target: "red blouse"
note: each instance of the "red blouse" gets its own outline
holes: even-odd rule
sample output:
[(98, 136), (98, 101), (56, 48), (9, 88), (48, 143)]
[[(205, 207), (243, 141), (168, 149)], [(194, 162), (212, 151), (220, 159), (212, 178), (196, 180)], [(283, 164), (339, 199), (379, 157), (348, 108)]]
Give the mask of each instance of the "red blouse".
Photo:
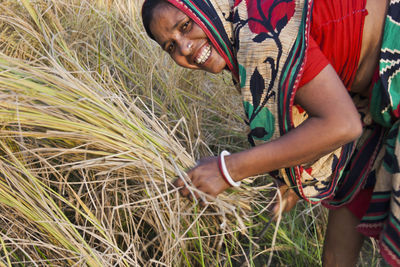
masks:
[(364, 19), (368, 13), (365, 8), (366, 0), (315, 0), (311, 25), (311, 36), (307, 53), (305, 69), (300, 83), (300, 87), (314, 78), (329, 62), (334, 68), (343, 82), (346, 88), (350, 89), (356, 73), (361, 49)]
[[(358, 63), (361, 49), (364, 18), (368, 13), (365, 8), (366, 0), (315, 0), (311, 28), (311, 35), (307, 55), (305, 69), (300, 84), (300, 87), (311, 80), (329, 63), (333, 66), (346, 88), (350, 90), (353, 81), (358, 67)], [(368, 208), (373, 189), (362, 189), (351, 202), (345, 206), (358, 218), (361, 219)]]

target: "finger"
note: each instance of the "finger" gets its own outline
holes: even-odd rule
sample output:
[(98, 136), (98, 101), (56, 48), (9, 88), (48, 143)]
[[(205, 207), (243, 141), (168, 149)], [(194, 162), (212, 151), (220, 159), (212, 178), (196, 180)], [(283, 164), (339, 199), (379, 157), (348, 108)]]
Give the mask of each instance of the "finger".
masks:
[(203, 208), (207, 207), (210, 203), (206, 198), (200, 198), (199, 201), (199, 205)]
[[(185, 178), (181, 176), (179, 176), (174, 182), (174, 186), (178, 187), (176, 188), (181, 188), (180, 191), (181, 195), (185, 197), (187, 196), (189, 191), (187, 191), (187, 188), (193, 183), (189, 180), (190, 181), (185, 180)], [(190, 178), (189, 174), (188, 177)]]
[(180, 180), (179, 182), (180, 178), (178, 178), (174, 180), (172, 184), (173, 188), (178, 189), (182, 187), (183, 186), (181, 181)]
[(279, 190), (281, 195), (283, 196), (281, 197), (285, 196), (285, 195), (287, 192), (289, 188), (286, 184), (283, 184), (279, 186)]
[(286, 191), (283, 193), (281, 198), (279, 202), (279, 199), (278, 201), (273, 208), (273, 212), (275, 220), (277, 218), (280, 212), (289, 212), (297, 203), (299, 199), (298, 195), (291, 189), (288, 187)]
[(190, 193), (189, 189), (185, 186), (183, 186), (179, 191), (181, 195), (181, 196), (185, 197), (189, 197), (188, 196)]
[(280, 184), (278, 190), (275, 194), (274, 198), (276, 203), (274, 205), (272, 209), (273, 218), (275, 221), (278, 217), (280, 213), (285, 212), (287, 203), (287, 197), (286, 193), (288, 189), (288, 186), (285, 184)]
[(185, 178), (181, 177), (178, 177), (178, 179), (177, 177), (173, 183), (174, 186), (178, 188), (181, 187), (185, 186), (184, 180), (183, 179)]
[(199, 170), (195, 168), (187, 174), (190, 179), (190, 180), (188, 183), (192, 186), (198, 188), (202, 186), (202, 184), (207, 183), (208, 179), (203, 176), (205, 175), (202, 175), (201, 170)]
[(197, 200), (199, 205), (203, 208), (209, 205), (210, 204), (208, 200), (209, 199), (209, 195), (208, 192), (205, 191), (204, 188), (197, 188), (199, 191), (196, 192)]
[(192, 202), (193, 200), (193, 195), (190, 191), (189, 194), (187, 194), (186, 198), (190, 201)]
[(187, 197), (190, 201), (198, 203), (199, 198), (200, 198), (198, 193), (192, 190), (190, 190), (188, 195), (187, 196)]
[(197, 188), (205, 194), (203, 194), (200, 195), (200, 200), (204, 203), (202, 204), (208, 205), (215, 200), (216, 196), (205, 187), (201, 186), (201, 187)]
[(286, 199), (282, 199), (281, 202), (278, 203), (274, 206), (273, 211), (273, 220), (275, 220), (276, 221), (281, 214), (285, 211), (285, 207), (287, 206), (287, 201)]
[(291, 189), (289, 189), (286, 193), (287, 204), (285, 208), (285, 210), (286, 212), (291, 210), (297, 203), (299, 199), (298, 195)]

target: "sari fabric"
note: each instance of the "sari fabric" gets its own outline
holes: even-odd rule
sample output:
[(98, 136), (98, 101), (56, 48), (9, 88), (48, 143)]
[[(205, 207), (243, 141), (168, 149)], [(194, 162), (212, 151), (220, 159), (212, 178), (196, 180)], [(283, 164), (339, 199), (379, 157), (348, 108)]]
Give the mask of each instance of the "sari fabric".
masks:
[(399, 40), (400, 30), (400, 2), (397, 0), (391, 0), (386, 17), (385, 26), (381, 49), (381, 53), (379, 65), (379, 77), (376, 81), (373, 88), (371, 98), (370, 108), (371, 118), (386, 130), (382, 145), (378, 154), (379, 156), (372, 168), (371, 174), (374, 176), (375, 184), (374, 189), (369, 207), (358, 228), (359, 231), (367, 235), (378, 238), (382, 254), (386, 261), (392, 266), (400, 266), (400, 149), (400, 44)]
[[(167, 0), (189, 16), (203, 29), (217, 50), (224, 58), (233, 76), (234, 81), (243, 96), (243, 105), (245, 110), (246, 122), (249, 127), (248, 139), (252, 145), (276, 139), (302, 123), (307, 117), (306, 112), (294, 104), (294, 97), (303, 72), (310, 33), (310, 29), (313, 1), (308, 0)], [(286, 183), (294, 188), (297, 194), (311, 203), (316, 203), (334, 196), (339, 180), (355, 146), (355, 142), (342, 147), (314, 162), (280, 170), (280, 176)]]
[[(303, 73), (310, 33), (310, 24), (314, 0), (167, 0), (194, 20), (204, 31), (214, 46), (227, 63), (228, 67), (232, 73), (234, 82), (242, 94), (246, 118), (249, 129), (249, 142), (254, 145), (259, 142), (266, 142), (278, 138), (299, 125), (307, 118), (306, 112), (294, 104), (294, 97)], [(371, 203), (359, 227), (360, 231), (371, 236), (380, 237), (381, 252), (389, 263), (395, 266), (400, 266), (400, 139), (399, 131), (400, 101), (400, 46), (397, 38), (400, 34), (400, 1), (391, 0), (385, 27), (379, 73), (377, 73), (371, 103), (367, 103), (364, 110), (360, 110), (365, 121), (370, 117), (374, 118), (365, 128), (362, 137), (311, 163), (280, 170), (280, 177), (304, 199), (312, 203), (322, 202), (326, 206), (333, 208), (342, 206), (351, 201), (360, 189), (369, 185), (374, 187)]]

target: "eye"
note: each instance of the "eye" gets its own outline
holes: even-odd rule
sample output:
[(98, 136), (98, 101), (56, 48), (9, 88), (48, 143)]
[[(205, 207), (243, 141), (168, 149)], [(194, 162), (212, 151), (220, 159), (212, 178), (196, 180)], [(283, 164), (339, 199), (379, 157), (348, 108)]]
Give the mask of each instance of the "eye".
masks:
[(173, 51), (174, 47), (174, 43), (172, 42), (167, 46), (166, 50), (169, 54), (170, 53)]
[(189, 20), (184, 23), (181, 28), (182, 32), (185, 32), (189, 30), (191, 22), (190, 18)]

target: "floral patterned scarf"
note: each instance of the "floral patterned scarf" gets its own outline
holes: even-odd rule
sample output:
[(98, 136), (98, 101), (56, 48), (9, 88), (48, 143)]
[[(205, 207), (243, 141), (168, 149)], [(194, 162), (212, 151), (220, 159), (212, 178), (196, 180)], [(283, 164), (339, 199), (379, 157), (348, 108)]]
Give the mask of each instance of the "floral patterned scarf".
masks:
[[(283, 135), (300, 124), (307, 118), (307, 114), (299, 107), (294, 104), (294, 98), (303, 71), (307, 49), (313, 0), (167, 0), (192, 18), (205, 32), (217, 50), (224, 58), (236, 84), (243, 97), (243, 104), (249, 127), (249, 142), (254, 145), (259, 142), (267, 142)], [(311, 163), (280, 170), (280, 176), (304, 199), (312, 203), (321, 202), (326, 206), (333, 208), (339, 207), (351, 201), (361, 188), (371, 186), (375, 188), (369, 207), (358, 228), (363, 234), (380, 238), (381, 251), (386, 260), (394, 266), (400, 266), (400, 101), (400, 45), (398, 38), (400, 31), (400, 0), (390, 0), (382, 46), (379, 73), (374, 79), (376, 83), (373, 89), (371, 101), (366, 107), (365, 114), (369, 114), (373, 119), (372, 124), (365, 128), (362, 137)]]
[[(224, 58), (243, 97), (243, 104), (248, 124), (250, 128), (248, 137), (251, 144), (273, 140), (288, 132), (306, 119), (307, 115), (301, 108), (294, 105), (294, 98), (303, 71), (309, 37), (313, 0), (237, 0), (233, 1), (227, 0), (167, 0), (194, 20), (205, 32), (217, 50)], [(354, 148), (354, 144), (348, 144), (312, 163), (280, 170), (280, 175), (286, 183), (292, 186), (301, 197), (313, 203), (330, 198), (334, 195), (341, 174)]]

